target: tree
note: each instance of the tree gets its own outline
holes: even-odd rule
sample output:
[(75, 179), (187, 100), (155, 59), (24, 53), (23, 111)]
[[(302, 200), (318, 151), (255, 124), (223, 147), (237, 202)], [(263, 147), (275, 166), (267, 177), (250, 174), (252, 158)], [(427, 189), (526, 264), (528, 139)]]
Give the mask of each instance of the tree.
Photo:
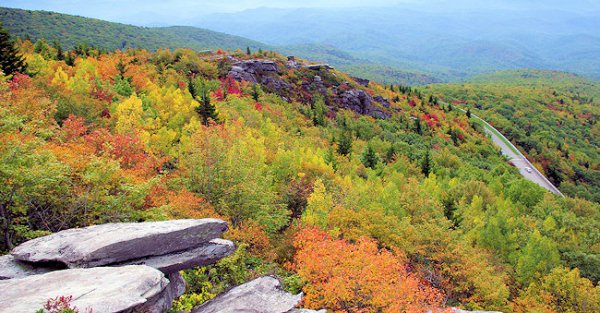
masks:
[(421, 169), (422, 173), (426, 176), (428, 176), (431, 171), (431, 159), (429, 150), (428, 149), (422, 161), (421, 165)]
[(326, 232), (315, 229), (304, 229), (297, 234), (294, 244), (297, 250), (294, 266), (296, 271), (307, 283), (302, 290), (305, 294), (303, 303), (307, 308), (319, 309), (324, 307), (335, 312), (425, 312), (441, 307), (442, 294), (408, 271), (406, 266), (397, 256), (386, 250), (379, 250), (376, 242), (365, 238), (359, 239), (357, 243), (351, 244), (344, 240), (338, 240), (331, 238)]
[(251, 55), (252, 54), (250, 48), (251, 47), (247, 47), (246, 52), (247, 55)]
[(469, 107), (466, 112), (467, 119), (468, 118), (472, 117), (471, 116), (471, 112)]
[(350, 154), (352, 151), (352, 136), (348, 132), (344, 132), (340, 137), (337, 150), (339, 154), (346, 156)]
[(252, 90), (251, 95), (254, 101), (258, 102), (261, 94), (262, 92), (260, 85), (257, 83), (253, 83), (252, 86)]
[(201, 118), (204, 125), (209, 126), (211, 120), (217, 123), (219, 123), (218, 113), (215, 106), (211, 102), (209, 93), (209, 89), (205, 81), (201, 78), (200, 83), (199, 89), (198, 91), (197, 80), (190, 76), (188, 80), (188, 89), (193, 99), (199, 103), (195, 110)]
[(54, 41), (53, 44), (53, 46), (56, 50), (56, 55), (55, 59), (59, 61), (64, 60), (65, 60), (64, 52), (62, 47), (59, 41)]
[(369, 143), (363, 152), (361, 156), (361, 160), (364, 165), (369, 168), (374, 169), (380, 161), (380, 158), (370, 143)]
[(20, 53), (14, 44), (10, 37), (10, 35), (7, 30), (4, 29), (0, 22), (0, 69), (4, 74), (8, 76), (17, 73), (24, 73), (27, 67), (24, 57)]

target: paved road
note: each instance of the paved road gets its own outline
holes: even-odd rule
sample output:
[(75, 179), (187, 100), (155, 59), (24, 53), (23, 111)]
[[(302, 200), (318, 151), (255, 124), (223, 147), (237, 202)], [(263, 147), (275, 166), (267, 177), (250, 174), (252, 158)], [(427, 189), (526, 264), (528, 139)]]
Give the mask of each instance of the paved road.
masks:
[[(553, 185), (548, 179), (533, 166), (519, 150), (495, 128), (475, 114), (471, 113), (471, 117), (477, 119), (483, 123), (486, 134), (491, 138), (495, 145), (499, 147), (502, 152), (519, 171), (523, 177), (539, 185), (553, 193), (564, 197), (560, 190)], [(461, 111), (466, 112), (464, 109), (458, 108)]]

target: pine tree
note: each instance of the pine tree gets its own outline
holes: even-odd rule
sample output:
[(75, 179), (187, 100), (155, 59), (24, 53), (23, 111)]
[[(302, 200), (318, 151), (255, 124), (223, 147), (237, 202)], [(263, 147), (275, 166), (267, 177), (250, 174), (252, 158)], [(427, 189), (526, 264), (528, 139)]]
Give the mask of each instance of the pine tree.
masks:
[(208, 87), (203, 79), (200, 82), (200, 90), (197, 89), (196, 82), (190, 75), (188, 82), (188, 89), (193, 99), (200, 104), (194, 109), (200, 116), (204, 125), (209, 126), (211, 120), (219, 124), (219, 119), (217, 111), (215, 106), (211, 103), (210, 98)]
[(55, 59), (59, 61), (63, 60), (65, 59), (64, 52), (60, 43), (61, 42), (55, 41), (53, 42), (53, 46), (56, 50), (56, 54)]
[(374, 169), (380, 161), (379, 155), (377, 154), (371, 144), (368, 144), (361, 156), (361, 160), (364, 165), (369, 168)]
[(429, 151), (427, 151), (421, 164), (421, 168), (422, 172), (425, 176), (428, 176), (431, 171), (431, 164), (430, 155)]
[(415, 130), (418, 134), (422, 135), (423, 133), (421, 123), (419, 118), (416, 118), (415, 121)]
[(471, 112), (469, 108), (468, 108), (466, 112), (466, 115), (469, 119), (471, 116)]
[(14, 44), (10, 37), (10, 34), (0, 25), (0, 70), (6, 75), (11, 75), (17, 73), (24, 73), (27, 66), (24, 57), (20, 53)]
[(340, 138), (337, 150), (339, 154), (346, 156), (350, 154), (352, 149), (352, 139), (351, 135), (345, 132), (340, 136)]
[(247, 55), (251, 55), (252, 54), (251, 51), (250, 47), (247, 47), (246, 52)]
[(256, 83), (253, 83), (252, 86), (252, 90), (251, 95), (254, 101), (258, 102), (260, 97), (261, 91), (260, 85)]

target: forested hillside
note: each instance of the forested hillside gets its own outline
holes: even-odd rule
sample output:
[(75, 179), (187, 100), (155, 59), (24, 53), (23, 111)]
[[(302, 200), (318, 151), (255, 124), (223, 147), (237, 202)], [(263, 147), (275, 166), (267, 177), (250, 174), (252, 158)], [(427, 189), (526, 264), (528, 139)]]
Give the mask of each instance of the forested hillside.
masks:
[[(231, 223), (227, 238), (239, 244), (236, 253), (213, 266), (186, 271), (187, 293), (177, 300), (173, 311), (188, 310), (226, 289), (262, 274), (277, 274), (291, 291), (304, 291), (303, 306), (335, 312), (424, 312), (450, 306), (511, 312), (600, 312), (600, 244), (600, 208), (597, 203), (577, 197), (561, 198), (522, 178), (468, 117), (425, 92), (402, 86), (385, 86), (353, 79), (344, 73), (324, 67), (309, 66), (303, 60), (289, 60), (273, 52), (229, 53), (218, 49), (213, 55), (185, 49), (149, 51), (131, 49), (106, 53), (93, 49), (58, 50), (42, 42), (20, 41), (19, 46), (29, 64), (26, 73), (0, 77), (0, 250), (6, 251), (25, 240), (72, 227), (116, 221), (144, 221), (183, 218), (219, 217)], [(588, 114), (584, 101), (557, 90), (567, 103), (584, 104), (567, 115)], [(576, 129), (583, 141), (594, 126), (580, 121)], [(586, 146), (569, 145), (568, 151), (579, 161)], [(450, 88), (447, 95), (435, 90), (446, 99), (454, 97)]]
[(467, 107), (494, 125), (509, 139), (565, 194), (600, 202), (600, 156), (598, 152), (600, 131), (597, 123), (600, 117), (600, 84), (585, 79), (569, 73), (533, 70), (516, 70), (503, 72), (477, 77), (462, 85), (433, 85), (428, 88), (443, 96), (445, 100), (454, 102), (462, 107)]
[(265, 48), (264, 44), (244, 38), (194, 27), (171, 27), (149, 28), (115, 23), (89, 18), (44, 11), (35, 11), (4, 8), (0, 8), (0, 22), (16, 37), (28, 37), (35, 42), (39, 39), (44, 39), (50, 43), (57, 41), (64, 46), (71, 49), (80, 44), (85, 43), (99, 48), (108, 50), (134, 48), (142, 48), (154, 51), (161, 48), (189, 48), (199, 50), (223, 48), (230, 50), (250, 48), (254, 49)]

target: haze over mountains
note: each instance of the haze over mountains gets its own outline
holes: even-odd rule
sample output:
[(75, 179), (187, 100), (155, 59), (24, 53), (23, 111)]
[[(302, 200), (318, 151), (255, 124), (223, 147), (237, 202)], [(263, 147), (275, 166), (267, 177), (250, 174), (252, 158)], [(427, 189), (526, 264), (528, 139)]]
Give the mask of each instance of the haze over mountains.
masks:
[[(358, 75), (386, 82), (405, 81), (415, 84), (459, 80), (476, 74), (516, 68), (535, 68), (568, 71), (600, 79), (600, 3), (588, 0), (564, 1), (531, 0), (527, 1), (501, 0), (483, 2), (470, 0), (450, 1), (440, 0), (418, 1), (377, 1), (364, 5), (357, 1), (309, 1), (301, 3), (294, 1), (229, 1), (225, 4), (214, 1), (178, 1), (177, 6), (169, 5), (170, 1), (118, 1), (94, 0), (90, 6), (82, 6), (75, 1), (24, 3), (20, 1), (7, 1), (5, 5), (31, 9), (43, 9), (82, 15), (142, 26), (164, 26), (183, 25), (199, 27), (244, 37), (271, 45), (275, 50), (329, 63)], [(93, 12), (85, 7), (94, 7)]]
[(432, 73), (446, 73), (454, 78), (482, 72), (523, 67), (557, 69), (600, 77), (600, 34), (600, 14), (596, 11), (576, 11), (550, 7), (544, 10), (530, 8), (513, 9), (494, 7), (480, 7), (465, 11), (445, 7), (412, 6), (404, 5), (389, 7), (330, 9), (272, 9), (264, 8), (244, 11), (239, 13), (210, 15), (195, 25), (257, 40), (274, 45), (300, 45), (305, 44), (328, 45), (348, 52), (355, 57), (400, 68), (420, 70)]

